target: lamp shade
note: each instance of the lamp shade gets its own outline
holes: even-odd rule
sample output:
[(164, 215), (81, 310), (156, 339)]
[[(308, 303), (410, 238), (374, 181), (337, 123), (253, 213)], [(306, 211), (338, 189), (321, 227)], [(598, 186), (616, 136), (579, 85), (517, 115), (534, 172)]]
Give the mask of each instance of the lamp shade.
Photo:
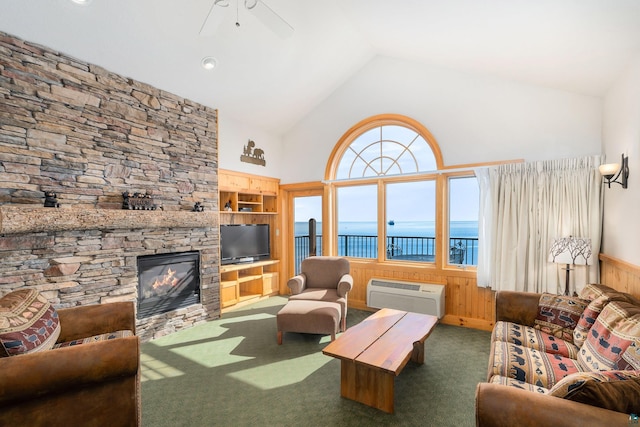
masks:
[(582, 238), (570, 236), (554, 240), (549, 251), (549, 261), (555, 263), (579, 265), (592, 265), (592, 257), (591, 240), (588, 238)]
[(599, 171), (602, 176), (613, 176), (620, 168), (620, 164), (615, 163), (611, 163), (609, 164), (604, 164), (599, 166)]

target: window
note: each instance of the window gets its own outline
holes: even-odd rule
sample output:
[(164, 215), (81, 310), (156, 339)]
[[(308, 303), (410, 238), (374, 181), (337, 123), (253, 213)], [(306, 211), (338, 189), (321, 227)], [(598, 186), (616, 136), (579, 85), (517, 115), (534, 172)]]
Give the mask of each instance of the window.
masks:
[(423, 136), (416, 131), (407, 127), (393, 124), (377, 126), (358, 135), (347, 148), (340, 161), (335, 179), (361, 178), (397, 175), (427, 171), (432, 171), (437, 168), (435, 158), (432, 149)]
[(386, 258), (399, 260), (433, 262), (435, 258), (435, 180), (392, 183), (386, 184), (386, 234), (387, 238), (386, 245)]
[[(325, 174), (335, 201), (335, 251), (338, 255), (387, 261), (428, 263), (442, 265), (474, 264), (477, 251), (477, 231), (478, 191), (474, 176), (469, 172), (446, 173), (439, 147), (435, 139), (425, 127), (410, 118), (397, 115), (379, 115), (362, 121), (349, 130), (336, 145)], [(448, 210), (443, 208), (447, 199), (447, 187), (453, 193)], [(473, 225), (461, 221), (475, 221), (475, 236), (470, 236)], [(439, 237), (448, 235), (448, 228), (452, 244)], [(449, 211), (449, 219), (439, 213)], [(468, 196), (472, 201), (463, 202)], [(466, 224), (465, 235), (461, 234)]]
[(479, 188), (477, 180), (474, 176), (466, 176), (464, 177), (455, 177), (449, 178), (449, 219), (448, 224), (449, 246), (449, 263), (463, 265), (477, 265), (478, 237)]
[(337, 222), (338, 236), (337, 240), (339, 256), (346, 256), (362, 258), (377, 258), (378, 250), (377, 192), (377, 187), (373, 185), (339, 187), (337, 191), (337, 197), (338, 215)]

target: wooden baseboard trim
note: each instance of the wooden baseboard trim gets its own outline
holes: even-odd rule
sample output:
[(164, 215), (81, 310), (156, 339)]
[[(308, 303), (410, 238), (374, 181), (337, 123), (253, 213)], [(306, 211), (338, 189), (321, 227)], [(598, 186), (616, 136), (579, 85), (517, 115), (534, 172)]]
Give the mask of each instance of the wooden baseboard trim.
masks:
[(490, 331), (492, 331), (495, 322), (492, 322), (480, 319), (469, 318), (451, 315), (446, 315), (441, 319), (441, 323), (449, 325), (461, 326), (469, 328)]
[[(489, 331), (493, 330), (494, 322), (492, 322), (480, 319), (469, 318), (451, 315), (445, 315), (440, 321), (441, 323), (450, 325), (461, 326), (476, 329)], [(374, 312), (378, 309), (368, 307), (365, 302), (349, 300), (349, 308)]]

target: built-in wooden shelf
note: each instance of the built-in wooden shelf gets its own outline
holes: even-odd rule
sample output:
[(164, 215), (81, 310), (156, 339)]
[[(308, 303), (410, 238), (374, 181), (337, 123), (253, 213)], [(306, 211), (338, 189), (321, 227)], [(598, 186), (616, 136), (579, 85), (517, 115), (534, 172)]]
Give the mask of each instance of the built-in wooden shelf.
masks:
[[(258, 299), (278, 294), (280, 290), (279, 272), (280, 266), (278, 259), (281, 253), (280, 244), (278, 215), (279, 199), (279, 179), (219, 169), (218, 173), (219, 209), (220, 224), (270, 224), (270, 250), (273, 260), (263, 261), (248, 264), (228, 265), (220, 265), (220, 296), (222, 312), (233, 309), (245, 303), (250, 303)], [(229, 206), (228, 211), (225, 205)]]
[(279, 290), (278, 277), (278, 260), (267, 260), (250, 263), (223, 265), (220, 268), (221, 300), (222, 309), (250, 300), (258, 298), (277, 294)]

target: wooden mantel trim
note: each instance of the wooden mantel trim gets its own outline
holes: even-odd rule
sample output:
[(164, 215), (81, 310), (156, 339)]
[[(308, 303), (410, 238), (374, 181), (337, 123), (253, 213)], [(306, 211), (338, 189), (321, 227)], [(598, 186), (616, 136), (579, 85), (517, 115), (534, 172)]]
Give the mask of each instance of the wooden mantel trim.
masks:
[(92, 209), (52, 208), (39, 206), (35, 207), (10, 205), (0, 207), (0, 235), (83, 230), (178, 228), (198, 228), (217, 227), (219, 223), (218, 212), (208, 211), (200, 212), (180, 211), (144, 210)]

